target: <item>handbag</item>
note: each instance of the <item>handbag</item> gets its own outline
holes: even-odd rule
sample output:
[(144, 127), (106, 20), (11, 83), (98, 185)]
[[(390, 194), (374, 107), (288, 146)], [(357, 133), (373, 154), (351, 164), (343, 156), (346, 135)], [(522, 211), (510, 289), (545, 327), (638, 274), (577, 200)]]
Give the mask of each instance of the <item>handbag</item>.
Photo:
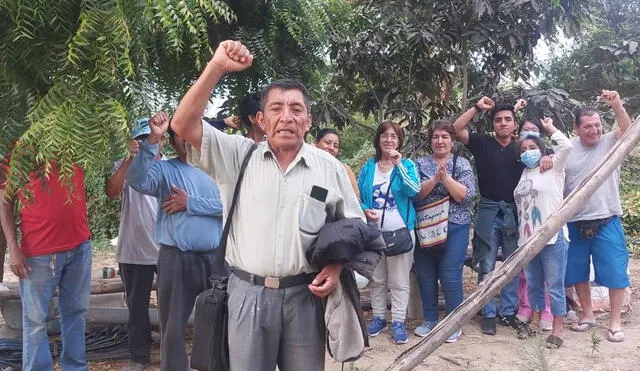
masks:
[[(442, 248), (447, 240), (448, 228), (448, 220), (450, 201), (450, 197), (448, 195), (440, 199), (422, 206), (416, 208), (416, 233), (420, 247), (426, 249)], [(454, 155), (453, 159), (452, 178), (455, 178), (456, 165), (458, 156)]]
[[(383, 238), (387, 247), (385, 251), (385, 256), (394, 256), (406, 253), (412, 250), (414, 244), (409, 231), (407, 227), (405, 227), (392, 231), (380, 232)], [(383, 213), (381, 219), (381, 229), (384, 223), (387, 201), (393, 180), (396, 174), (393, 174), (390, 180), (388, 189), (385, 196), (385, 201), (383, 207)], [(409, 208), (407, 208), (407, 213), (409, 212)]]
[(230, 369), (228, 341), (228, 313), (227, 302), (228, 298), (227, 289), (229, 270), (225, 262), (227, 241), (233, 215), (236, 205), (242, 180), (250, 157), (257, 147), (254, 143), (245, 156), (242, 163), (235, 188), (230, 209), (223, 230), (219, 246), (214, 253), (215, 257), (213, 273), (209, 279), (212, 285), (211, 289), (207, 289), (198, 295), (195, 303), (194, 324), (194, 330), (190, 365), (191, 369), (211, 371), (217, 370), (224, 371)]

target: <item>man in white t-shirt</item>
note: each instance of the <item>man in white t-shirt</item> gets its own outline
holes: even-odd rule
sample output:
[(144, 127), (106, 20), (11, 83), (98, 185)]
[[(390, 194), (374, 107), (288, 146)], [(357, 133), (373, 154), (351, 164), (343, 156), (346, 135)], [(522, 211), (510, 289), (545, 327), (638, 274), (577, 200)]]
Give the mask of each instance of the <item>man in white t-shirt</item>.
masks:
[[(583, 318), (571, 327), (572, 331), (587, 332), (596, 326), (591, 300), (591, 292), (589, 283), (590, 265), (590, 257), (593, 262), (595, 273), (595, 282), (609, 289), (611, 311), (607, 340), (614, 342), (620, 342), (624, 340), (621, 324), (621, 310), (624, 294), (624, 289), (630, 285), (627, 272), (628, 262), (628, 251), (621, 222), (622, 211), (620, 203), (619, 191), (620, 167), (589, 197), (584, 206), (568, 223), (570, 241), (566, 274), (566, 285), (574, 285), (583, 310)], [(579, 109), (576, 113), (575, 124), (576, 137), (572, 138), (573, 148), (569, 155), (566, 168), (565, 197), (583, 182), (587, 176), (602, 160), (631, 124), (631, 120), (624, 108), (617, 91), (602, 90), (601, 99), (611, 106), (616, 115), (618, 126), (616, 130), (603, 134), (601, 116), (592, 108)]]
[[(155, 197), (142, 194), (130, 187), (125, 181), (125, 176), (128, 168), (139, 149), (139, 142), (148, 136), (151, 131), (148, 123), (148, 119), (144, 118), (137, 121), (132, 130), (132, 139), (129, 143), (130, 156), (115, 163), (113, 172), (107, 184), (106, 194), (109, 198), (116, 199), (122, 196), (122, 207), (116, 256), (124, 285), (129, 313), (128, 324), (130, 363), (121, 370), (126, 371), (135, 371), (144, 369), (150, 362), (151, 330), (149, 315), (149, 304), (158, 255), (159, 248), (154, 239), (153, 233), (156, 220), (157, 208), (157, 201)], [(160, 160), (162, 156), (160, 152), (156, 160)]]

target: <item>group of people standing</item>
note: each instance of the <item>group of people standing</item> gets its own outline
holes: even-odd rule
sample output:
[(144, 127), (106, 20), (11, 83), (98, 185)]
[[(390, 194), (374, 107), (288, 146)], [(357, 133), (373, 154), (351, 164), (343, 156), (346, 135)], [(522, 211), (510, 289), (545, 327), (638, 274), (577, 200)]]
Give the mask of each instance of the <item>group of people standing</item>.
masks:
[[(189, 365), (183, 337), (197, 294), (211, 286), (208, 280), (221, 239), (223, 218), (230, 223), (226, 259), (232, 270), (228, 285), (229, 349), (231, 369), (323, 370), (325, 355), (325, 320), (322, 300), (339, 287), (345, 261), (338, 259), (320, 267), (310, 265), (306, 254), (325, 225), (347, 219), (376, 225), (388, 247), (370, 277), (373, 317), (366, 330), (373, 337), (386, 330), (387, 292), (391, 298), (391, 330), (393, 343), (401, 344), (409, 341), (405, 321), (409, 297), (411, 268), (415, 268), (422, 300), (424, 321), (413, 333), (425, 337), (439, 321), (438, 292), (441, 285), (448, 314), (463, 301), (462, 271), (469, 241), (476, 182), (470, 162), (451, 151), (457, 138), (474, 156), (480, 197), (474, 225), (474, 263), (480, 278), (494, 270), (500, 246), (505, 257), (524, 245), (571, 191), (575, 189), (627, 129), (631, 121), (615, 91), (603, 91), (602, 97), (615, 111), (619, 128), (603, 135), (600, 115), (591, 108), (577, 111), (575, 125), (578, 136), (570, 140), (548, 118), (525, 122), (516, 141), (516, 109), (524, 106), (497, 104), (485, 96), (452, 124), (441, 119), (431, 123), (428, 137), (432, 153), (412, 161), (401, 155), (406, 133), (396, 122), (383, 121), (372, 140), (376, 155), (365, 163), (357, 179), (349, 167), (339, 162), (339, 133), (330, 129), (321, 130), (312, 146), (303, 141), (311, 126), (310, 99), (306, 87), (294, 80), (278, 80), (265, 87), (260, 97), (250, 95), (241, 106), (240, 118), (215, 121), (201, 119), (212, 92), (223, 75), (251, 67), (253, 55), (238, 41), (223, 41), (201, 75), (183, 97), (172, 119), (164, 112), (134, 124), (129, 157), (117, 162), (107, 187), (108, 197), (124, 199), (117, 254), (123, 278), (129, 312), (131, 362), (127, 370), (142, 370), (150, 361), (149, 297), (156, 272), (161, 336), (161, 370), (187, 370)], [(64, 347), (60, 362), (64, 370), (87, 370), (84, 348), (84, 317), (89, 301), (91, 255), (82, 170), (78, 167), (70, 188), (58, 180), (56, 165), (52, 176), (43, 180), (35, 176), (27, 187), (32, 196), (17, 195), (26, 206), (20, 210), (22, 242), (17, 244), (13, 194), (1, 205), (2, 227), (8, 242), (13, 273), (18, 274), (23, 305), (23, 370), (47, 370), (53, 368), (45, 326), (47, 305), (58, 287)], [(562, 319), (566, 313), (564, 283), (575, 285), (583, 310), (583, 318), (570, 329), (584, 332), (596, 326), (589, 298), (589, 257), (593, 258), (597, 283), (610, 288), (611, 310), (608, 340), (623, 341), (620, 314), (623, 289), (629, 285), (626, 269), (628, 259), (622, 228), (617, 176), (609, 178), (564, 229), (551, 239), (524, 271), (529, 302), (533, 313), (551, 309), (553, 333), (547, 338), (548, 347), (560, 347), (563, 337)], [(482, 333), (496, 334), (496, 321), (526, 334), (529, 328), (518, 308), (518, 279), (514, 279), (500, 293), (500, 310), (492, 300), (482, 309)], [(476, 114), (490, 110), (493, 135), (471, 134), (466, 127)], [(228, 213), (245, 156), (246, 168), (233, 216)], [(240, 121), (247, 125), (249, 136), (229, 135), (218, 129), (238, 126)], [(160, 154), (166, 132), (177, 157), (169, 160)], [(545, 130), (558, 145), (548, 152), (540, 137)], [(446, 341), (453, 342), (461, 336), (460, 328)]]

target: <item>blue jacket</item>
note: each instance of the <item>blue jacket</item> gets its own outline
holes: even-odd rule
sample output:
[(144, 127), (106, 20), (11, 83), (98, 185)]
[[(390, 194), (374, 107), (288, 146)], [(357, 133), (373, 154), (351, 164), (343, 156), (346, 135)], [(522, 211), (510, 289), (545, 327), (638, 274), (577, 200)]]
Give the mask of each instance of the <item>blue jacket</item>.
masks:
[[(391, 186), (391, 190), (395, 199), (399, 211), (408, 229), (413, 230), (415, 221), (415, 211), (412, 200), (417, 194), (421, 188), (415, 165), (410, 159), (402, 159), (399, 165), (394, 166), (392, 173), (393, 180)], [(373, 185), (377, 160), (373, 157), (365, 163), (359, 175), (358, 182), (358, 187), (360, 192), (361, 206), (364, 211), (373, 207)]]

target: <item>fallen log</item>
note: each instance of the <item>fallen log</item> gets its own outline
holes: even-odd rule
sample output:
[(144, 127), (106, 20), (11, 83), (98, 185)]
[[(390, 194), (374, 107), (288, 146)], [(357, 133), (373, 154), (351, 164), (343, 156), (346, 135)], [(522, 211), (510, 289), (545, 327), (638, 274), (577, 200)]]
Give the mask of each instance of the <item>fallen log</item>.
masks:
[(541, 251), (552, 236), (556, 234), (569, 219), (578, 212), (587, 200), (615, 170), (635, 147), (640, 139), (640, 117), (638, 117), (597, 166), (590, 173), (585, 179), (562, 203), (559, 207), (534, 234), (530, 240), (518, 249), (497, 269), (486, 277), (476, 290), (443, 320), (420, 342), (401, 354), (386, 370), (391, 371), (410, 370), (415, 367), (434, 351), (450, 336), (477, 313), (498, 291), (514, 278), (527, 263)]
[[(91, 283), (91, 294), (102, 294), (124, 292), (124, 287), (121, 278), (98, 279), (93, 279)], [(0, 300), (7, 300), (18, 299), (20, 298), (19, 289), (19, 284), (16, 282), (5, 282), (0, 285), (3, 286), (7, 289), (0, 289)], [(154, 279), (153, 289), (156, 289), (156, 282)], [(53, 296), (57, 295), (56, 291)]]

